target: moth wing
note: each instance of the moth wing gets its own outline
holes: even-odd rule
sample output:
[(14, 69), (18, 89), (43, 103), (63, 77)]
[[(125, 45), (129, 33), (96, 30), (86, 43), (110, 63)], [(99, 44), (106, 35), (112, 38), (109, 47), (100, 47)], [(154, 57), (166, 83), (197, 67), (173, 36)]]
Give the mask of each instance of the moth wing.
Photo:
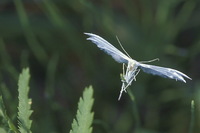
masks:
[(184, 77), (189, 79), (192, 80), (192, 79), (183, 73), (174, 69), (162, 67), (152, 65), (144, 64), (139, 64), (139, 66), (138, 67), (142, 69), (145, 72), (150, 74), (157, 75), (162, 77), (167, 78), (178, 80), (186, 83), (185, 79), (184, 78)]
[(90, 37), (86, 39), (89, 40), (93, 42), (95, 44), (102, 50), (109, 55), (111, 55), (113, 59), (116, 59), (114, 60), (120, 63), (128, 63), (129, 57), (128, 57), (120, 51), (107, 41), (101, 37), (97, 35), (90, 33), (83, 33), (89, 36)]

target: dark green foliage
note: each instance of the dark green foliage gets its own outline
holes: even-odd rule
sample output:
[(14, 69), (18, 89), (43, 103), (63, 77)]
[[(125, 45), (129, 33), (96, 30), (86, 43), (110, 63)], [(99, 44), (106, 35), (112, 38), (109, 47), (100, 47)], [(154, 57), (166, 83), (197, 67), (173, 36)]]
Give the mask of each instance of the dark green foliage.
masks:
[[(188, 131), (195, 133), (200, 132), (199, 106), (200, 82), (200, 0), (124, 0), (119, 1), (73, 0), (0, 0), (0, 92), (3, 98), (7, 115), (14, 125), (17, 125), (17, 119), (18, 93), (17, 88), (18, 76), (22, 69), (29, 66), (31, 74), (30, 90), (29, 95), (33, 102), (30, 109), (35, 111), (29, 119), (33, 120), (31, 128), (32, 132), (37, 133), (62, 133), (70, 131), (71, 127), (71, 123), (77, 108), (77, 101), (82, 92), (82, 88), (89, 84), (93, 85), (95, 89), (95, 103), (94, 107), (95, 117), (93, 127), (93, 133), (129, 133), (137, 130), (138, 133), (147, 132), (157, 133), (161, 132), (174, 133), (188, 133)], [(137, 76), (137, 81), (132, 83), (129, 94), (124, 93), (120, 101), (117, 100), (121, 85), (119, 73), (122, 73), (122, 65), (117, 63), (110, 57), (101, 51), (89, 41), (86, 41), (86, 36), (82, 32), (91, 32), (101, 36), (120, 49), (120, 47), (115, 37), (117, 35), (125, 49), (133, 59), (140, 61), (148, 60), (159, 58), (160, 61), (150, 63), (161, 66), (177, 69), (194, 79), (186, 84), (146, 74), (142, 72)], [(7, 131), (11, 130), (7, 120), (2, 116), (0, 125), (0, 129)], [(194, 99), (196, 107), (194, 108), (191, 119), (190, 103), (191, 99)], [(27, 119), (31, 112), (27, 104), (27, 108), (30, 112), (26, 116)]]
[(17, 128), (15, 126), (8, 116), (7, 115), (5, 107), (3, 102), (2, 95), (0, 98), (0, 117), (4, 118), (2, 120), (2, 124), (0, 130), (1, 133), (8, 132), (12, 132), (12, 131), (16, 133), (18, 132)]

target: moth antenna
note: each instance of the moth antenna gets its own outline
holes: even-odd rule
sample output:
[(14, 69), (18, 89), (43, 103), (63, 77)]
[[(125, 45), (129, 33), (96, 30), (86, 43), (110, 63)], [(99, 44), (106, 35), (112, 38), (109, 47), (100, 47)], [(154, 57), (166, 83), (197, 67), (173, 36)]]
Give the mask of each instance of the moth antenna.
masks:
[(116, 38), (118, 42), (120, 45), (120, 46), (124, 52), (125, 52), (128, 57), (132, 59), (123, 47), (120, 41), (119, 40), (119, 39), (116, 35)]
[(156, 61), (159, 61), (159, 58), (157, 58), (147, 61), (139, 61), (139, 63), (148, 63)]
[(125, 73), (124, 69), (125, 65), (123, 62), (123, 77)]

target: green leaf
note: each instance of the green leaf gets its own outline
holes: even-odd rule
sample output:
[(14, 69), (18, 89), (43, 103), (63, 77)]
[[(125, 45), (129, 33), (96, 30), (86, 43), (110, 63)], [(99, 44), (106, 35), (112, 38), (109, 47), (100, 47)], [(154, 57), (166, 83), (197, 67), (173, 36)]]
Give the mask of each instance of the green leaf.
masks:
[(0, 131), (0, 133), (3, 133), (3, 129), (5, 131), (8, 130), (12, 131), (16, 133), (18, 132), (17, 128), (15, 126), (8, 116), (7, 115), (5, 107), (3, 101), (2, 96), (0, 96), (0, 116), (3, 117), (3, 128), (1, 126)]
[(76, 119), (74, 119), (72, 125), (72, 130), (71, 128), (70, 133), (90, 133), (92, 132), (92, 128), (91, 125), (93, 120), (94, 114), (94, 112), (91, 112), (91, 111), (93, 104), (94, 100), (92, 96), (93, 96), (93, 90), (92, 86), (89, 86), (87, 89), (86, 87), (83, 93), (83, 97), (82, 97), (79, 99), (78, 108), (76, 116)]
[(0, 133), (7, 133), (6, 130), (0, 127)]
[(19, 97), (18, 95), (19, 100), (18, 111), (18, 115), (19, 123), (18, 121), (19, 127), (19, 129), (20, 133), (31, 133), (30, 129), (31, 127), (32, 120), (29, 119), (30, 115), (32, 114), (32, 110), (30, 110), (31, 106), (31, 99), (28, 98), (29, 86), (29, 81), (30, 77), (29, 70), (27, 67), (25, 70), (24, 68), (21, 74), (20, 74), (18, 83), (18, 87)]

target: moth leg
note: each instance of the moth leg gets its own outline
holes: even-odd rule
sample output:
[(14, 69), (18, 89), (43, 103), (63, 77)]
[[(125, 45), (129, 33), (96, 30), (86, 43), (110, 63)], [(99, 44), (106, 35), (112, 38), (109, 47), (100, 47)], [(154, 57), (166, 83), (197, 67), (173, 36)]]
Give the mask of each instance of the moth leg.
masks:
[(131, 84), (133, 80), (133, 78), (126, 86), (126, 88), (125, 86), (123, 91), (128, 92), (126, 90)]
[(123, 82), (120, 93), (118, 100), (120, 100), (121, 97), (123, 92), (128, 92), (126, 90), (131, 84), (133, 80), (137, 80), (135, 78), (138, 74), (140, 71), (140, 70), (139, 68), (136, 72), (136, 74), (135, 74), (133, 79), (126, 85), (125, 86), (126, 81), (121, 81)]
[(135, 74), (133, 78), (126, 86), (123, 91), (127, 92), (126, 91), (126, 90), (128, 87), (129, 86), (130, 86), (133, 80), (136, 81), (136, 76), (139, 74), (140, 70), (141, 69), (139, 69), (135, 71)]
[(122, 94), (124, 90), (125, 83), (123, 82), (120, 93), (118, 98), (118, 102), (121, 98)]
[(122, 83), (126, 82), (125, 77), (125, 71), (124, 70), (125, 64), (123, 62), (123, 71), (124, 72), (120, 73), (120, 78)]
[(126, 81), (125, 76), (125, 64), (123, 62), (123, 70), (122, 74), (120, 74), (121, 79), (122, 83), (122, 85), (118, 99), (118, 102), (121, 98), (122, 94), (123, 93)]
[(136, 72), (136, 73), (134, 77), (134, 81), (136, 81), (136, 76), (139, 74), (140, 70), (139, 68)]
[(126, 90), (128, 87), (128, 85), (129, 87), (132, 81), (130, 82), (125, 86), (125, 82), (123, 82), (122, 87), (118, 98), (118, 102), (120, 100), (123, 92), (128, 92)]
[(123, 64), (123, 76), (125, 73), (124, 69), (125, 65), (123, 62)]

